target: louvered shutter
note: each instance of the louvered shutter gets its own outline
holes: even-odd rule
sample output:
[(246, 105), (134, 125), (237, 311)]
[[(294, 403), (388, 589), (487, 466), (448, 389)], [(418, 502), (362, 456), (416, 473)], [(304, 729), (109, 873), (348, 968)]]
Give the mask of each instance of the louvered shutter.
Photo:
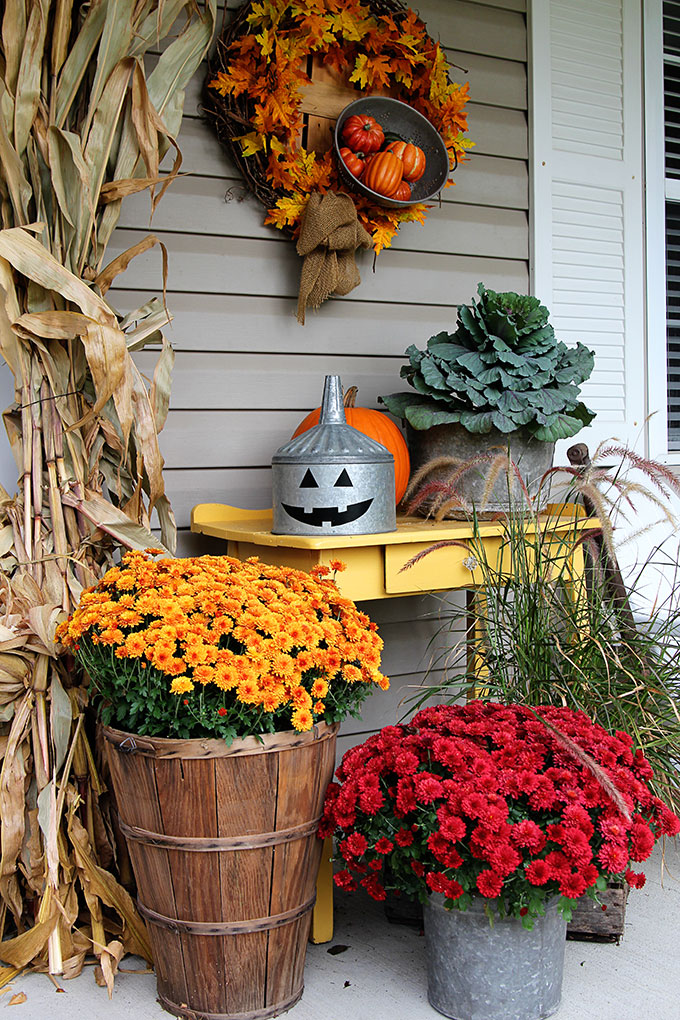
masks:
[(665, 153), (664, 166), (666, 205), (665, 211), (666, 297), (667, 434), (668, 451), (680, 451), (680, 1), (663, 0), (663, 72)]
[(593, 450), (598, 441), (615, 436), (632, 443), (639, 439), (645, 416), (644, 301), (642, 150), (642, 73), (640, 0), (534, 0), (531, 6), (532, 65), (533, 291), (548, 306), (558, 336), (570, 345), (580, 340), (596, 352), (595, 372), (583, 388), (583, 399), (598, 414), (592, 426), (578, 435)]

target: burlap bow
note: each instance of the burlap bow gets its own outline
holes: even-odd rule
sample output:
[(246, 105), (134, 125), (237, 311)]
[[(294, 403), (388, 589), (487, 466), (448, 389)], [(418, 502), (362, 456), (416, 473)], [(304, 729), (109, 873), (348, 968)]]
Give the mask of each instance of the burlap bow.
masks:
[(349, 195), (332, 192), (321, 194), (315, 191), (310, 197), (303, 217), (300, 235), (297, 244), (298, 254), (304, 257), (300, 282), (297, 315), (298, 321), (304, 325), (306, 307), (318, 308), (331, 294), (345, 295), (360, 284), (360, 277), (354, 255), (358, 247), (369, 248), (371, 244), (371, 237), (357, 219), (356, 207)]

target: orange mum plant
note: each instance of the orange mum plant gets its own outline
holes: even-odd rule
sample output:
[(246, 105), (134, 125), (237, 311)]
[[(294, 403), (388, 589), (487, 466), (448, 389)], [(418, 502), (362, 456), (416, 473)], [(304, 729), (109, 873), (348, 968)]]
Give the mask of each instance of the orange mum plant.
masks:
[(357, 712), (360, 704), (376, 685), (385, 690), (390, 684), (379, 671), (382, 642), (369, 618), (340, 593), (330, 572), (345, 569), (340, 561), (314, 568), (310, 574), (291, 568), (266, 565), (257, 560), (207, 556), (182, 559), (151, 559), (152, 550), (127, 552), (120, 567), (111, 568), (97, 585), (85, 591), (75, 612), (58, 628), (57, 636), (85, 667), (99, 696), (101, 721), (142, 735), (176, 737), (216, 736), (226, 739), (288, 729), (309, 730), (316, 721), (334, 722)]

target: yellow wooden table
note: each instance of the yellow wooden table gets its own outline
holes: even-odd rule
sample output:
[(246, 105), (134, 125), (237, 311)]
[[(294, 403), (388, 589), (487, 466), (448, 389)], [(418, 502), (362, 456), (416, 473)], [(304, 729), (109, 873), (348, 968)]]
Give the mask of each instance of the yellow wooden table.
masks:
[[(227, 554), (243, 559), (254, 555), (266, 563), (307, 570), (340, 558), (348, 568), (335, 578), (342, 593), (355, 601), (389, 598), (457, 589), (474, 589), (476, 585), (474, 563), (470, 558), (474, 545), (482, 542), (488, 562), (497, 562), (503, 542), (503, 526), (496, 522), (478, 522), (474, 531), (471, 522), (450, 520), (439, 522), (412, 517), (397, 518), (397, 531), (370, 535), (304, 536), (273, 535), (271, 531), (272, 510), (253, 511), (212, 503), (196, 505), (192, 512), (191, 530), (227, 542)], [(565, 561), (575, 584), (583, 577), (583, 552), (581, 544), (574, 542), (575, 529), (600, 527), (597, 521), (585, 517), (582, 508), (574, 505), (557, 504), (549, 506), (539, 519), (539, 525), (550, 537), (554, 559)], [(312, 925), (312, 941), (319, 943), (332, 939), (333, 920), (331, 848), (329, 840), (323, 853)], [(437, 550), (407, 570), (402, 570), (408, 561), (437, 542), (454, 539), (458, 544)], [(535, 522), (527, 525), (528, 538), (536, 526)], [(502, 568), (510, 572), (513, 564), (509, 563)]]

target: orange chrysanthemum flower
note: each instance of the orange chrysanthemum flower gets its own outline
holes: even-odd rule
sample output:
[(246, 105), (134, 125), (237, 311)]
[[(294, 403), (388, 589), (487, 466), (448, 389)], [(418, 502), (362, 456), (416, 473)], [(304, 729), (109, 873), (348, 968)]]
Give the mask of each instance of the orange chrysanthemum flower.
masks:
[(297, 731), (302, 732), (310, 730), (314, 722), (313, 716), (311, 712), (308, 708), (298, 708), (292, 714), (292, 725)]

